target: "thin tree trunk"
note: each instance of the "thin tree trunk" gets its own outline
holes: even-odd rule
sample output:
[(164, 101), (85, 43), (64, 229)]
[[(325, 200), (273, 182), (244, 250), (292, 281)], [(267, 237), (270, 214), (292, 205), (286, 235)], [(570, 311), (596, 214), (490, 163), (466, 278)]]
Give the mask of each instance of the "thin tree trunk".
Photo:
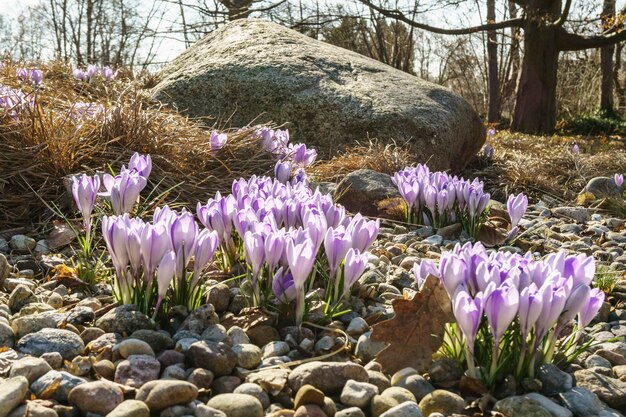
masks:
[[(614, 100), (613, 95), (614, 91), (613, 74), (613, 58), (615, 51), (615, 46), (612, 45), (601, 48), (601, 72), (602, 76), (601, 87), (600, 110), (609, 114), (614, 114)], [(602, 20), (606, 23), (615, 15), (615, 0), (603, 0)]]
[[(498, 39), (496, 30), (489, 30), (487, 34), (488, 71), (489, 100), (488, 111), (488, 122), (493, 123), (499, 122), (500, 116), (500, 84), (498, 70)], [(487, 22), (491, 23), (496, 21), (496, 17), (495, 0), (487, 0)]]

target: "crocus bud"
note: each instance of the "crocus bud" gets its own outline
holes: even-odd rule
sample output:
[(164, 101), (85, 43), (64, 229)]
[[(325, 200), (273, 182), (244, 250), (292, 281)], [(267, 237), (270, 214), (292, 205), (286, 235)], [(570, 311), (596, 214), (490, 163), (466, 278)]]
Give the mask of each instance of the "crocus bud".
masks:
[(346, 232), (345, 228), (341, 227), (337, 228), (330, 227), (327, 231), (324, 238), (324, 247), (330, 269), (330, 276), (334, 276), (338, 269), (342, 261), (351, 247), (351, 236)]
[(72, 72), (74, 78), (79, 81), (84, 81), (87, 79), (87, 75), (85, 71), (81, 70), (82, 69), (75, 68)]
[(278, 161), (275, 166), (274, 173), (276, 180), (284, 184), (288, 182), (291, 176), (292, 166), (291, 162), (287, 161), (282, 162)]
[(172, 280), (173, 280), (177, 265), (176, 254), (172, 251), (168, 251), (161, 260), (158, 267), (157, 276), (157, 287), (158, 299), (156, 309), (157, 311), (162, 301), (166, 297), (168, 289)]
[(481, 320), (483, 312), (482, 293), (477, 294), (476, 298), (472, 298), (468, 292), (461, 290), (456, 293), (453, 302), (453, 312), (460, 328), (467, 342), (470, 353), (474, 354), (474, 345), (476, 336)]
[(342, 295), (345, 295), (364, 272), (367, 265), (367, 256), (366, 254), (354, 249), (349, 249), (346, 255), (344, 265), (344, 286)]
[(578, 155), (580, 153), (580, 149), (578, 145), (576, 144), (575, 143), (572, 147), (572, 150), (573, 154)]
[(101, 73), (105, 80), (106, 81), (108, 82), (112, 80), (114, 76), (114, 71), (108, 66), (104, 66), (106, 67), (102, 68)]
[(100, 178), (96, 176), (91, 177), (84, 174), (79, 177), (72, 177), (72, 193), (74, 200), (82, 215), (84, 220), (85, 228), (86, 232), (89, 233), (91, 224), (90, 218), (93, 209), (100, 185)]
[(275, 297), (282, 303), (286, 304), (292, 301), (296, 298), (296, 292), (293, 277), (291, 273), (283, 273), (283, 267), (280, 267), (276, 273), (273, 278), (272, 291)]
[(107, 191), (104, 195), (110, 198), (113, 210), (117, 215), (130, 212), (133, 208), (138, 199), (141, 192), (147, 183), (146, 178), (133, 171), (125, 170), (119, 175), (114, 177), (106, 173), (103, 178), (103, 182)]
[(601, 308), (605, 298), (605, 293), (598, 289), (599, 288), (595, 288), (590, 291), (589, 297), (586, 303), (581, 310), (578, 315), (578, 328), (582, 329), (588, 326), (591, 322), (596, 316)]
[(22, 81), (24, 81), (28, 80), (29, 76), (29, 72), (28, 69), (24, 68), (20, 68), (16, 70), (16, 72), (17, 78)]
[(29, 78), (34, 85), (38, 86), (42, 83), (43, 79), (43, 73), (41, 70), (37, 69), (31, 69), (29, 72)]
[(617, 187), (621, 188), (623, 184), (624, 180), (624, 178), (623, 174), (615, 174), (614, 177), (614, 181), (617, 186)]
[(247, 262), (250, 266), (252, 270), (253, 278), (258, 277), (265, 259), (265, 254), (264, 237), (261, 233), (249, 231), (244, 234), (244, 255)]
[(98, 74), (98, 67), (95, 65), (91, 64), (87, 66), (86, 75), (88, 80), (94, 77)]
[(216, 151), (224, 147), (227, 141), (227, 135), (223, 133), (221, 134), (214, 130), (211, 134), (210, 141), (209, 139), (210, 150)]
[(507, 201), (507, 208), (508, 212), (511, 222), (512, 227), (516, 227), (521, 219), (525, 213), (527, 209), (528, 203), (528, 198), (523, 194), (521, 193), (516, 196), (514, 195), (510, 195)]
[(485, 292), (484, 307), (485, 314), (489, 322), (491, 330), (496, 344), (498, 344), (502, 336), (514, 319), (518, 312), (519, 304), (519, 294), (517, 288), (506, 285), (502, 285), (498, 288), (492, 282)]

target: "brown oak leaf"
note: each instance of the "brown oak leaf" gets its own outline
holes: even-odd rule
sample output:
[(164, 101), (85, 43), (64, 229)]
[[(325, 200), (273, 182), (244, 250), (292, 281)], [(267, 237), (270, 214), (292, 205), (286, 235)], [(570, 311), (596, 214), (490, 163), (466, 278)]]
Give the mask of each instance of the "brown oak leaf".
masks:
[(76, 233), (67, 224), (62, 222), (58, 220), (54, 220), (53, 223), (54, 228), (49, 234), (47, 238), (48, 245), (50, 249), (55, 250), (69, 244), (76, 239)]
[(450, 299), (440, 279), (433, 276), (428, 276), (421, 290), (411, 299), (397, 299), (392, 302), (395, 314), (391, 319), (379, 323), (373, 326), (372, 339), (373, 341), (390, 343), (387, 347), (377, 354), (375, 361), (382, 365), (384, 372), (393, 373), (406, 367), (411, 367), (425, 373), (432, 361), (432, 355), (441, 347), (445, 330), (445, 324), (454, 321)]

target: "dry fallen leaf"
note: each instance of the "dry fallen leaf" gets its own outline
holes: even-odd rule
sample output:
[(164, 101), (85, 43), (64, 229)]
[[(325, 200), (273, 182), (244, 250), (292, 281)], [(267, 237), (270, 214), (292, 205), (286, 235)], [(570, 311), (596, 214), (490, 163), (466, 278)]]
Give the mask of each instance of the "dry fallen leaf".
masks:
[(46, 240), (50, 249), (54, 250), (60, 248), (69, 244), (76, 239), (76, 234), (67, 224), (62, 222), (58, 220), (54, 220), (53, 223), (54, 228), (48, 235)]
[(63, 264), (60, 264), (55, 266), (50, 270), (49, 275), (58, 282), (68, 287), (75, 287), (77, 286), (88, 285), (79, 278), (75, 269), (67, 265)]
[(432, 355), (441, 347), (445, 324), (454, 321), (449, 297), (440, 280), (433, 276), (428, 276), (421, 290), (411, 299), (397, 299), (392, 302), (395, 313), (394, 317), (373, 326), (372, 341), (388, 342), (390, 344), (378, 354), (375, 360), (382, 365), (385, 372), (393, 373), (408, 366), (424, 373), (432, 362)]
[(507, 237), (507, 233), (503, 230), (488, 222), (487, 221), (480, 229), (476, 238), (479, 241), (483, 243), (485, 247), (491, 247), (503, 245), (506, 241)]

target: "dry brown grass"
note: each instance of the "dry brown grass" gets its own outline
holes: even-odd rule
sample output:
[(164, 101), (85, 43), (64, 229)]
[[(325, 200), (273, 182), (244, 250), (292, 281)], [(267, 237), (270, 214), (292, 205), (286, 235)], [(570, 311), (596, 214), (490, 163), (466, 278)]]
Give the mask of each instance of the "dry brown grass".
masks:
[(393, 173), (415, 162), (410, 150), (407, 146), (400, 146), (392, 144), (384, 144), (372, 141), (367, 144), (360, 144), (337, 156), (327, 161), (323, 161), (312, 168), (311, 173), (317, 180), (336, 182), (341, 180), (346, 174), (359, 169), (368, 169), (393, 175)]
[[(573, 203), (577, 195), (591, 178), (599, 176), (613, 177), (614, 173), (626, 171), (626, 146), (623, 138), (568, 136), (539, 137), (503, 131), (498, 133), (492, 143), (495, 149), (494, 163), (486, 167), (474, 162), (462, 174), (467, 177), (475, 176), (485, 181), (486, 187), (496, 200), (504, 201), (507, 194), (522, 192), (530, 196), (534, 201), (547, 195), (562, 203)], [(579, 145), (580, 153), (576, 155), (571, 151), (574, 143)]]
[[(216, 191), (229, 189), (233, 179), (254, 174), (261, 175), (270, 172), (274, 164), (271, 156), (264, 152), (252, 136), (253, 128), (230, 131), (227, 145), (217, 153), (209, 149), (210, 131), (178, 114), (156, 107), (143, 93), (141, 80), (133, 80), (123, 74), (111, 84), (78, 84), (71, 78), (71, 69), (57, 62), (44, 67), (44, 89), (36, 94), (35, 108), (22, 114), (18, 122), (6, 118), (0, 122), (0, 231), (22, 227), (31, 229), (48, 222), (52, 215), (43, 201), (66, 207), (70, 201), (64, 183), (66, 177), (80, 172), (107, 171), (110, 165), (117, 171), (135, 151), (152, 154), (154, 168), (151, 177), (154, 186), (158, 180), (157, 192), (177, 186), (168, 199), (193, 203), (203, 200)], [(78, 119), (70, 117), (76, 102), (94, 102), (103, 105), (105, 110), (101, 117)], [(8, 64), (0, 72), (0, 83), (14, 87), (19, 86), (15, 77), (16, 65)], [(23, 87), (33, 94), (31, 87)]]

